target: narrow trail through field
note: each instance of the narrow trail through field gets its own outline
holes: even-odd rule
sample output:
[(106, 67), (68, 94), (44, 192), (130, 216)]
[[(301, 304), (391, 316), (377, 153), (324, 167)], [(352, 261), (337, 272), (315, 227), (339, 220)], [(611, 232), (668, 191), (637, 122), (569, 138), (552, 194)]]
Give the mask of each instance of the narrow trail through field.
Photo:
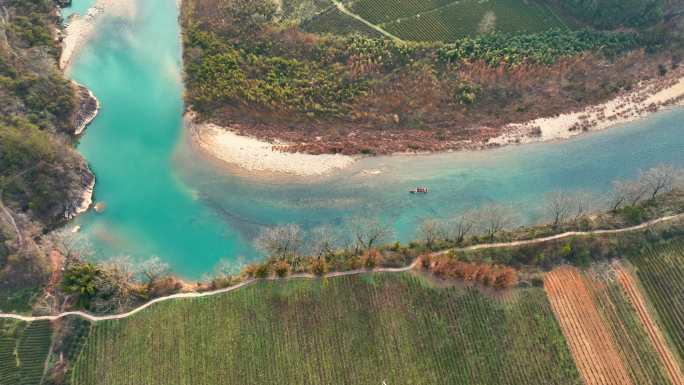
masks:
[(402, 39), (390, 33), (378, 26), (368, 21), (362, 17), (348, 10), (344, 4), (337, 0), (331, 0), (339, 11), (346, 15), (351, 17), (359, 21), (367, 26), (388, 37), (396, 41), (404, 43)]
[[(180, 293), (157, 298), (140, 306), (128, 312), (114, 315), (96, 316), (80, 311), (73, 311), (47, 316), (27, 316), (9, 313), (0, 313), (0, 319), (14, 319), (28, 322), (42, 320), (47, 320), (51, 321), (70, 316), (78, 316), (94, 322), (127, 318), (159, 302), (183, 298), (199, 298), (221, 294), (233, 291), (260, 281), (271, 281), (276, 280), (330, 278), (368, 273), (397, 273), (410, 271), (418, 265), (420, 259), (416, 259), (409, 266), (398, 268), (377, 268), (372, 270), (362, 269), (329, 273), (323, 276), (319, 276), (311, 274), (294, 274), (284, 278), (271, 278), (251, 279), (230, 287), (213, 291), (203, 292)], [(452, 251), (469, 251), (513, 247), (543, 243), (560, 239), (577, 236), (587, 236), (607, 234), (615, 234), (641, 230), (660, 223), (684, 219), (684, 213), (680, 214), (662, 217), (632, 227), (610, 230), (598, 230), (586, 232), (568, 232), (552, 236), (527, 240), (496, 243), (484, 244), (461, 248), (450, 249), (434, 253), (434, 256), (442, 255)]]
[(656, 351), (662, 362), (673, 385), (684, 385), (684, 376), (678, 363), (668, 345), (662, 332), (649, 312), (644, 298), (637, 283), (629, 272), (625, 270), (621, 264), (615, 263), (614, 268), (617, 273), (617, 278), (624, 288), (627, 295), (635, 309)]
[(564, 334), (581, 375), (587, 385), (628, 385), (633, 384), (631, 379), (610, 331), (600, 315), (590, 289), (580, 273), (575, 268), (566, 266), (555, 270), (547, 275), (544, 286), (553, 310)]

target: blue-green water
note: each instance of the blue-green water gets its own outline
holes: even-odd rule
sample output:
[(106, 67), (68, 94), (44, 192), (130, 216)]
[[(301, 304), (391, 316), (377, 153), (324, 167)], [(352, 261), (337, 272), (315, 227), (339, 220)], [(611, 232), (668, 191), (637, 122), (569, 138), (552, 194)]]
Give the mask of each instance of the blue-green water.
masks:
[[(70, 73), (75, 79), (89, 86), (101, 100), (103, 107), (98, 119), (90, 126), (79, 147), (97, 175), (96, 200), (105, 202), (108, 208), (101, 214), (91, 212), (77, 219), (103, 256), (124, 254), (139, 258), (157, 255), (167, 261), (177, 273), (192, 279), (211, 271), (221, 258), (237, 262), (260, 257), (249, 241), (265, 226), (281, 223), (297, 223), (306, 229), (325, 224), (342, 226), (355, 216), (377, 216), (392, 224), (398, 238), (406, 242), (414, 236), (416, 224), (428, 217), (447, 217), (487, 201), (507, 202), (516, 206), (524, 220), (534, 220), (544, 194), (550, 191), (588, 189), (600, 194), (609, 191), (612, 179), (634, 177), (639, 170), (661, 163), (684, 164), (684, 109), (679, 108), (657, 114), (645, 120), (568, 141), (512, 147), (490, 151), (407, 157), (365, 159), (339, 175), (307, 182), (275, 180), (266, 181), (234, 175), (199, 154), (189, 145), (182, 126), (182, 96), (179, 31), (175, 2), (170, 0), (137, 0), (136, 20), (106, 19), (98, 29), (98, 34), (79, 55)], [(409, 196), (407, 190), (418, 185), (428, 185), (432, 191), (426, 196)], [(363, 170), (380, 170), (380, 174), (370, 174)]]
[(71, 6), (66, 8), (62, 9), (62, 15), (65, 20), (72, 15), (77, 13), (82, 16), (86, 14), (88, 9), (95, 4), (96, 0), (72, 0)]

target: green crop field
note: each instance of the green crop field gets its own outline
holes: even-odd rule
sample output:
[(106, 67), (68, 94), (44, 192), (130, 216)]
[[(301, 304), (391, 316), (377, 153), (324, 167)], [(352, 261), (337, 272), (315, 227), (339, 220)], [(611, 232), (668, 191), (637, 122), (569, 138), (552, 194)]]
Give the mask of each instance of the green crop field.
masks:
[(520, 289), (501, 299), (493, 299), (473, 289), (435, 288), (423, 278), (409, 274), (401, 275), (376, 274), (323, 280), (299, 280), (262, 283), (219, 296), (161, 303), (129, 319), (96, 323), (70, 375), (73, 385), (180, 384), (383, 384), (546, 384), (580, 384), (579, 375), (543, 290), (536, 288)]
[(680, 242), (645, 252), (638, 256), (630, 259), (631, 263), (636, 267), (637, 275), (661, 322), (680, 358), (680, 362), (684, 363), (684, 243)]
[(308, 32), (321, 33), (327, 33), (341, 35), (345, 35), (355, 33), (360, 33), (367, 36), (374, 37), (379, 37), (383, 35), (361, 22), (342, 13), (336, 7), (332, 6), (314, 17), (306, 20), (301, 23), (301, 29)]
[(40, 321), (28, 323), (6, 320), (0, 320), (0, 385), (37, 385), (41, 383), (51, 339), (52, 330), (48, 321)]
[[(553, 28), (563, 27), (562, 23), (548, 7), (532, 1), (518, 0), (463, 0), (450, 3), (427, 11), (419, 10), (401, 10), (399, 17), (384, 17), (384, 21), (380, 24), (381, 28), (406, 40), (427, 41), (452, 41), (462, 37), (497, 31), (509, 33), (529, 33), (540, 32)], [(399, 0), (362, 0), (363, 3), (368, 3), (368, 7), (374, 3), (392, 3)], [(354, 6), (365, 11), (366, 7), (360, 3)], [(386, 8), (391, 8), (392, 4), (386, 4)]]
[[(528, 33), (539, 32), (553, 28), (565, 27), (563, 23), (548, 6), (531, 0), (393, 0), (359, 0), (345, 4), (350, 10), (371, 23), (405, 40), (424, 41), (452, 41), (461, 37), (496, 31), (511, 33)], [(348, 32), (350, 27), (362, 24), (345, 15), (337, 13), (333, 8), (312, 18), (304, 24), (311, 30), (329, 32)], [(368, 27), (364, 26), (358, 30), (367, 33)]]

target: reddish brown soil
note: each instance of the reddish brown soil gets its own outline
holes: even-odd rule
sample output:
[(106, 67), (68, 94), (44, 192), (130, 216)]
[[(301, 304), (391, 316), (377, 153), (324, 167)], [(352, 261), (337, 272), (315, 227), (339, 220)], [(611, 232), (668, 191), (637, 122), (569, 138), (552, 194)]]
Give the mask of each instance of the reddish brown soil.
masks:
[(571, 267), (561, 267), (548, 274), (544, 284), (551, 304), (565, 336), (580, 373), (587, 385), (629, 385), (633, 384), (625, 364), (622, 360), (609, 328), (604, 322), (597, 308), (590, 289), (578, 271)]
[(639, 286), (630, 273), (625, 270), (621, 265), (616, 264), (615, 268), (619, 282), (622, 284), (628, 297), (635, 309), (663, 365), (672, 384), (677, 385), (684, 385), (684, 377), (677, 361), (670, 350), (662, 332), (649, 312), (644, 297), (640, 291)]

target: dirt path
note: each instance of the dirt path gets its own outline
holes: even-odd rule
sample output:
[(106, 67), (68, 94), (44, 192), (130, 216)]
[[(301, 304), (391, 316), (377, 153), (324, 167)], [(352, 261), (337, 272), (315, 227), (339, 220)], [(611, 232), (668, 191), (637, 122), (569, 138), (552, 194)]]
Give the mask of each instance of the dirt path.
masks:
[(553, 310), (564, 334), (581, 375), (587, 385), (628, 385), (633, 384), (631, 379), (610, 331), (600, 315), (590, 289), (576, 268), (565, 266), (548, 273), (544, 286)]
[(376, 25), (371, 23), (360, 16), (352, 12), (345, 7), (341, 2), (336, 0), (332, 0), (332, 1), (339, 11), (355, 19), (369, 27), (374, 30), (398, 42), (404, 42), (403, 40), (396, 36), (388, 32)]
[(360, 269), (342, 272), (335, 272), (327, 274), (322, 277), (312, 274), (294, 274), (284, 278), (273, 278), (251, 279), (230, 287), (213, 291), (198, 293), (181, 293), (158, 298), (144, 304), (128, 312), (114, 315), (100, 316), (96, 316), (80, 311), (72, 311), (50, 316), (24, 316), (16, 314), (6, 314), (0, 313), (0, 319), (5, 318), (14, 319), (27, 322), (42, 320), (54, 321), (69, 316), (79, 316), (92, 322), (123, 319), (131, 316), (157, 303), (182, 298), (197, 298), (210, 296), (230, 292), (253, 284), (260, 281), (327, 278), (356, 275), (367, 273), (380, 273), (384, 272), (393, 273), (406, 272), (415, 268), (419, 262), (418, 258), (411, 265), (400, 268), (378, 268), (370, 270)]
[(649, 312), (644, 298), (637, 283), (629, 272), (625, 270), (621, 264), (615, 263), (614, 268), (617, 273), (617, 278), (624, 288), (627, 295), (635, 309), (655, 349), (657, 354), (666, 370), (669, 378), (673, 385), (684, 385), (684, 377), (680, 367), (669, 347), (662, 332)]
[(606, 230), (597, 230), (585, 232), (572, 231), (542, 238), (538, 238), (526, 240), (498, 243), (482, 244), (459, 249), (456, 250), (461, 251), (469, 251), (485, 249), (522, 246), (543, 243), (550, 241), (577, 236), (586, 236), (601, 235), (616, 234), (641, 230), (655, 225), (660, 223), (672, 221), (679, 219), (684, 219), (684, 213), (680, 214), (662, 217), (634, 226), (620, 229)]
[(52, 250), (49, 254), (49, 258), (51, 269), (51, 274), (49, 280), (48, 279), (47, 291), (51, 293), (54, 288), (58, 285), (61, 279), (62, 273), (62, 269), (64, 258), (60, 252), (56, 250)]
[[(159, 302), (182, 298), (194, 298), (210, 296), (229, 292), (252, 284), (261, 280), (273, 280), (281, 278), (269, 278), (265, 279), (252, 279), (230, 287), (213, 291), (198, 293), (180, 293), (155, 299), (129, 312), (115, 315), (101, 316), (94, 316), (85, 312), (77, 311), (66, 312), (50, 316), (25, 316), (16, 314), (0, 313), (0, 318), (14, 319), (28, 322), (38, 320), (55, 320), (69, 316), (79, 316), (94, 322), (99, 321), (121, 319), (135, 314)], [(445, 250), (432, 254), (436, 256), (445, 254), (454, 251), (466, 251), (501, 248), (543, 243), (554, 240), (576, 236), (587, 236), (603, 234), (614, 234), (641, 230), (657, 224), (684, 218), (684, 213), (660, 218), (632, 227), (612, 230), (599, 230), (587, 232), (569, 232), (547, 237), (528, 240), (486, 244), (478, 245), (462, 248)], [(372, 272), (404, 272), (412, 270), (419, 262), (418, 258), (411, 265), (401, 268), (379, 268), (371, 270), (361, 269), (350, 271), (327, 273), (324, 277), (328, 278), (353, 275)], [(312, 274), (296, 274), (282, 279), (321, 278)]]

